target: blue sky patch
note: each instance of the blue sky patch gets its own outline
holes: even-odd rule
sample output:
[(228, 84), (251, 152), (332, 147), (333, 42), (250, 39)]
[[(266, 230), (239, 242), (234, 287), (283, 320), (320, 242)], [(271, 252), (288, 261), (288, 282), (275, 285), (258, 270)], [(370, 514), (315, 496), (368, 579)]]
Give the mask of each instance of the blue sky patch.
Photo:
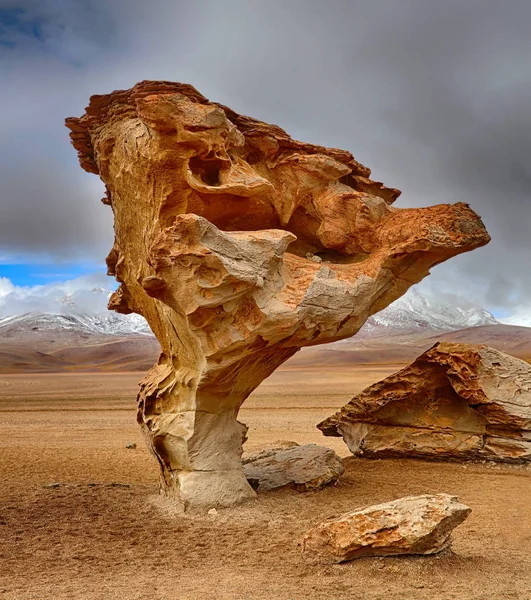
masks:
[(67, 281), (85, 275), (92, 274), (96, 272), (103, 273), (107, 270), (104, 265), (86, 264), (70, 264), (66, 263), (60, 264), (56, 263), (42, 264), (23, 263), (25, 264), (0, 264), (0, 277), (5, 277), (11, 280), (16, 286), (29, 286), (42, 285)]
[(40, 40), (40, 26), (38, 22), (27, 18), (25, 10), (18, 8), (11, 9), (0, 9), (0, 45), (11, 47), (17, 46), (17, 39), (20, 35), (34, 37)]

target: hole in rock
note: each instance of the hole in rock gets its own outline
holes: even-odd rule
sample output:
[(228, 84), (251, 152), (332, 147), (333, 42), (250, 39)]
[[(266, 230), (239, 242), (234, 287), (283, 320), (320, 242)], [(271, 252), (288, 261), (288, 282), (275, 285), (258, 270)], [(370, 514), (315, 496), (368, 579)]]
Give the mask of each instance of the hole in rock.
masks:
[[(302, 240), (298, 240), (290, 245), (287, 252), (308, 260), (324, 265), (329, 264), (335, 264), (339, 265), (354, 264), (362, 262), (369, 258), (371, 254), (365, 253), (360, 253), (353, 255), (347, 255), (333, 250), (327, 249), (321, 246), (317, 247), (315, 243), (309, 243)], [(294, 231), (295, 235), (299, 232)], [(291, 228), (286, 229), (291, 231)]]
[(189, 162), (189, 167), (194, 176), (207, 185), (212, 186), (220, 185), (220, 171), (225, 165), (225, 161), (218, 159), (204, 159), (197, 157), (192, 157)]

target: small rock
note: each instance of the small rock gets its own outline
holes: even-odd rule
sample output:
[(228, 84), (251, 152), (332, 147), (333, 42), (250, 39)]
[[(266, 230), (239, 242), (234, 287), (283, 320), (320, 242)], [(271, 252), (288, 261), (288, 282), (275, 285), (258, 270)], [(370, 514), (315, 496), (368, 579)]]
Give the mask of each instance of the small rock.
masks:
[(393, 565), (389, 566), (388, 570), (393, 573), (397, 573), (400, 572), (400, 567), (396, 565)]
[(128, 449), (135, 449), (137, 448), (137, 444), (135, 443), (130, 443), (125, 446)]
[(319, 256), (309, 252), (305, 254), (306, 258), (313, 261), (313, 262), (320, 263), (322, 262), (322, 258)]
[(343, 562), (366, 556), (389, 556), (405, 554), (434, 554), (448, 547), (452, 530), (466, 519), (472, 509), (460, 503), (455, 496), (443, 494), (407, 497), (347, 513), (338, 518), (327, 519), (306, 533), (302, 542), (302, 552), (310, 562), (326, 564)]
[(42, 486), (45, 489), (55, 489), (61, 487), (65, 487), (68, 485), (65, 483), (53, 482), (55, 483), (46, 484)]
[(209, 515), (213, 515), (214, 516), (218, 514), (218, 512), (216, 508), (212, 508), (210, 509), (209, 509), (207, 514)]
[(344, 470), (341, 459), (331, 449), (313, 444), (299, 446), (285, 441), (284, 445), (290, 443), (290, 447), (270, 448), (248, 455), (242, 460), (244, 473), (247, 479), (255, 489), (261, 492), (284, 487), (291, 487), (301, 492), (317, 489), (334, 482), (343, 474)]

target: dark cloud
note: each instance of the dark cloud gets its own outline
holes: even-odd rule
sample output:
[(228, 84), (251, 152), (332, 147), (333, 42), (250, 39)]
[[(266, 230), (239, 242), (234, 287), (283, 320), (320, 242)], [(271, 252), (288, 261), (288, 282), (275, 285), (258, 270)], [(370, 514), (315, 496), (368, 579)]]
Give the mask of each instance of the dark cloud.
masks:
[(428, 285), (451, 291), (492, 307), (509, 307), (524, 303), (531, 296), (530, 249), (531, 111), (531, 4), (526, 0), (445, 0), (332, 0), (323, 3), (312, 0), (234, 0), (216, 1), (64, 0), (0, 2), (0, 75), (6, 93), (0, 99), (1, 137), (0, 255), (23, 251), (104, 256), (111, 242), (110, 214), (99, 202), (100, 188), (96, 178), (84, 175), (77, 165), (62, 123), (64, 117), (81, 114), (89, 95), (129, 86), (144, 78), (163, 78), (190, 82), (206, 95), (244, 113), (278, 124), (300, 139), (346, 148), (373, 169), (374, 176), (404, 191), (398, 206), (419, 206), (442, 202), (467, 201), (481, 214), (494, 240), (489, 246), (436, 268)]
[(103, 4), (89, 0), (4, 0), (0, 5), (0, 43), (13, 54), (38, 53), (54, 57), (75, 65), (86, 65), (111, 47), (114, 37), (116, 21), (110, 17)]

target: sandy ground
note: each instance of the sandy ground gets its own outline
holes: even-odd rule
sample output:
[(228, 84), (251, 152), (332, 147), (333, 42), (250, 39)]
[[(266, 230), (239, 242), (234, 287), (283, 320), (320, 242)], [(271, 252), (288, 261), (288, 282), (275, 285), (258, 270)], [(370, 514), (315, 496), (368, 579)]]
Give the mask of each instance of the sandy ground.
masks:
[[(290, 490), (262, 493), (257, 502), (240, 508), (220, 511), (216, 516), (190, 517), (172, 515), (157, 495), (157, 466), (144, 446), (135, 422), (134, 397), (139, 374), (6, 375), (0, 377), (0, 598), (7, 600), (108, 599), (185, 600), (189, 599), (296, 600), (316, 599), (349, 600), (476, 600), (531, 599), (531, 470), (527, 468), (476, 464), (465, 465), (416, 461), (345, 459), (346, 472), (336, 487), (302, 495)], [(324, 517), (406, 495), (433, 492), (455, 493), (474, 510), (468, 520), (455, 531), (452, 550), (433, 557), (370, 558), (330, 567), (308, 566), (302, 558), (298, 545), (304, 531)], [(288, 369), (275, 373), (247, 402), (240, 418), (250, 426), (248, 450), (279, 440), (321, 443), (348, 457), (348, 450), (340, 439), (322, 437), (315, 424), (347, 401), (357, 391), (396, 370), (392, 365), (335, 369)], [(68, 485), (54, 488), (43, 487), (55, 481)], [(133, 441), (138, 445), (134, 451), (124, 447)]]

